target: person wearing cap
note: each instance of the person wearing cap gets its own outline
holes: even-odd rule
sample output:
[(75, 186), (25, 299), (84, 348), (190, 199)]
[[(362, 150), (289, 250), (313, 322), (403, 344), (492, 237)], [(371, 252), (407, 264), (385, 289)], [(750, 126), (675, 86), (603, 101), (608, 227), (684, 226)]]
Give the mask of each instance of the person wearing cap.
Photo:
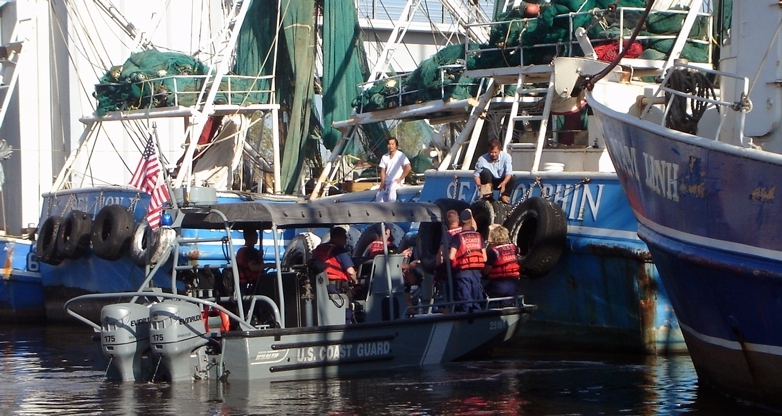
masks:
[(245, 229), (243, 232), (245, 243), (237, 252), (236, 257), (236, 264), (238, 271), (241, 290), (242, 294), (250, 294), (254, 293), (255, 287), (260, 273), (264, 266), (263, 259), (260, 251), (254, 247), (259, 240), (258, 233), (255, 229)]
[(376, 227), (377, 234), (377, 238), (368, 245), (366, 252), (366, 257), (374, 257), (384, 253), (384, 243), (382, 235), (385, 234), (386, 245), (388, 249), (389, 253), (394, 253), (397, 251), (397, 247), (394, 243), (394, 239), (392, 233), (391, 224), (385, 223), (385, 233), (381, 230), (382, 226), (378, 223)]
[(376, 202), (391, 202), (396, 201), (398, 188), (401, 187), (404, 180), (411, 170), (411, 165), (409, 160), (404, 153), (398, 150), (398, 141), (394, 136), (387, 140), (388, 153), (383, 155), (379, 164), (381, 186), (376, 197)]
[[(521, 272), (521, 268), (518, 261), (518, 249), (516, 245), (510, 242), (509, 232), (507, 228), (501, 225), (493, 224), (490, 228), (488, 240), (489, 247), (487, 249), (487, 261), (482, 274), (487, 277), (488, 281), (484, 286), (484, 290), (489, 298), (506, 297), (517, 296), (519, 291), (519, 281)], [(514, 302), (507, 300), (501, 302), (501, 306), (511, 306)]]
[(483, 299), (483, 289), (481, 285), (481, 273), (486, 261), (486, 251), (482, 236), (475, 229), (475, 225), (471, 210), (465, 209), (459, 215), (462, 230), (452, 238), (449, 254), (449, 258), (453, 268), (456, 272), (456, 289), (454, 293), (455, 301), (462, 301), (456, 307), (456, 311), (466, 311), (474, 309), (480, 309), (479, 301)]
[(329, 284), (333, 284), (341, 293), (347, 294), (350, 302), (352, 303), (352, 290), (349, 283), (357, 284), (358, 282), (355, 268), (349, 252), (344, 248), (347, 241), (347, 229), (337, 226), (333, 226), (329, 232), (329, 241), (322, 243), (315, 248), (312, 253), (315, 268), (318, 273), (325, 271), (328, 276)]
[(500, 142), (497, 140), (491, 140), (488, 145), (490, 151), (478, 158), (473, 175), (476, 185), (479, 189), (483, 198), (491, 198), (493, 189), (498, 189), (500, 192), (500, 200), (507, 205), (510, 201), (510, 196), (515, 184), (515, 179), (512, 174), (513, 171), (511, 157), (508, 153), (502, 151)]

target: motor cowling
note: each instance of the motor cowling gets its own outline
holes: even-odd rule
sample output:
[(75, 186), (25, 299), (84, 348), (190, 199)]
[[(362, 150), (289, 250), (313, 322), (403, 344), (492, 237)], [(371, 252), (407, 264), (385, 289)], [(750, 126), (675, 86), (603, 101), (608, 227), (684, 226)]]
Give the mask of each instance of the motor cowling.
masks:
[(143, 366), (142, 358), (149, 348), (149, 324), (150, 318), (148, 306), (135, 303), (123, 303), (104, 306), (101, 311), (101, 322), (100, 341), (102, 353), (111, 361), (107, 377), (111, 379), (126, 381), (145, 381), (146, 372)]
[(201, 306), (184, 301), (168, 300), (150, 307), (150, 341), (151, 353), (155, 362), (160, 361), (159, 376), (165, 377), (167, 375), (172, 381), (193, 379), (193, 372), (191, 362), (191, 353), (198, 348), (207, 344), (209, 339), (203, 319)]

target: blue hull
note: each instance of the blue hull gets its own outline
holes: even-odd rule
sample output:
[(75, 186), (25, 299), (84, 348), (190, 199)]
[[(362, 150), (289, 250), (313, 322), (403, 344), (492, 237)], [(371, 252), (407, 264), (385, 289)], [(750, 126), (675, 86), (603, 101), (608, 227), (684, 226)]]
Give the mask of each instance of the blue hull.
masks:
[(596, 115), (601, 119), (607, 144), (621, 181), (640, 224), (638, 234), (648, 245), (681, 323), (682, 330), (700, 381), (727, 393), (748, 400), (781, 407), (782, 380), (777, 375), (782, 363), (782, 268), (782, 237), (779, 233), (782, 209), (773, 196), (782, 175), (782, 160), (779, 156), (737, 147), (630, 121), (596, 105)]
[[(681, 333), (646, 246), (636, 235), (637, 223), (616, 175), (607, 173), (553, 173), (541, 172), (535, 175), (517, 173), (517, 186), (511, 197), (512, 205), (531, 196), (550, 195), (553, 201), (561, 206), (567, 217), (568, 227), (567, 245), (562, 256), (552, 271), (544, 278), (521, 281), (521, 288), (526, 300), (539, 306), (516, 338), (521, 345), (535, 347), (622, 352), (682, 352), (686, 350)], [(456, 183), (452, 172), (428, 174), (420, 199), (426, 201), (455, 196), (461, 200), (472, 201), (478, 196), (471, 172), (459, 172)], [(541, 177), (540, 186), (534, 181)]]
[[(62, 263), (55, 265), (41, 263), (41, 277), (43, 282), (46, 314), (47, 318), (53, 320), (67, 320), (71, 319), (63, 309), (64, 303), (74, 297), (91, 293), (104, 293), (139, 290), (144, 280), (144, 270), (136, 265), (126, 257), (113, 261), (104, 260), (94, 255), (90, 249), (83, 256), (74, 260), (65, 259)], [(77, 209), (88, 213), (94, 218), (104, 206), (115, 204), (131, 207), (136, 224), (145, 217), (149, 196), (125, 187), (106, 187), (104, 188), (89, 188), (44, 195), (44, 207), (41, 214), (40, 225), (51, 215), (63, 216), (72, 210)], [(179, 264), (184, 265), (190, 262), (197, 262), (201, 264), (224, 265), (227, 261), (225, 252), (228, 246), (218, 242), (183, 245), (179, 254)], [(172, 287), (171, 275), (172, 259), (162, 266), (152, 279), (152, 285), (170, 291)], [(223, 236), (224, 232), (204, 230), (183, 230), (182, 235), (189, 238), (206, 238)], [(244, 243), (242, 231), (235, 231), (232, 237), (235, 251)], [(92, 305), (86, 304), (81, 312), (93, 317), (101, 309), (96, 306), (96, 311), (88, 312)], [(272, 247), (273, 234), (264, 233), (264, 247)], [(269, 250), (265, 250), (266, 261), (273, 261), (273, 253)], [(219, 198), (217, 203), (230, 201), (236, 202), (237, 198)], [(183, 282), (177, 282), (177, 291), (184, 291)], [(293, 238), (286, 234), (283, 238)]]
[(4, 263), (0, 275), (0, 322), (23, 322), (28, 323), (45, 320), (44, 293), (38, 261), (34, 253), (35, 243), (29, 240), (4, 238), (0, 240), (4, 257)]

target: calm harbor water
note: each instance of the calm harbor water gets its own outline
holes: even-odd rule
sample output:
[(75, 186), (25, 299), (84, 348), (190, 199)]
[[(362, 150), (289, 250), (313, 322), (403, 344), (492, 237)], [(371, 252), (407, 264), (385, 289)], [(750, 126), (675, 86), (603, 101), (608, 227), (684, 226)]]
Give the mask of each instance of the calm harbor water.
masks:
[(0, 414), (7, 415), (272, 415), (355, 415), (405, 414), (422, 415), (642, 415), (688, 414), (699, 415), (756, 415), (771, 414), (763, 410), (745, 406), (700, 387), (689, 357), (638, 357), (580, 356), (558, 353), (503, 351), (491, 360), (462, 362), (422, 369), (404, 370), (355, 378), (277, 383), (208, 382), (182, 383), (111, 383), (103, 381), (104, 367), (90, 338), (91, 330), (87, 327), (50, 325), (32, 327), (0, 326)]

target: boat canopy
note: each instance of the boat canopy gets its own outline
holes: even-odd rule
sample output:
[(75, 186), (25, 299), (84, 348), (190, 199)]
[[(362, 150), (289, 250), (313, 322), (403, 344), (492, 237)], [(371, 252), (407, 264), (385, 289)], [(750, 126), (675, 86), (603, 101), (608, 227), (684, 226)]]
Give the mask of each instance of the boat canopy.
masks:
[[(216, 208), (185, 212), (180, 226), (188, 228), (213, 229), (221, 227), (227, 221), (232, 228), (240, 228), (270, 229), (273, 225), (279, 228), (292, 228), (325, 227), (338, 224), (361, 224), (381, 222), (407, 223), (412, 222), (440, 222), (444, 216), (442, 209), (435, 203), (413, 202), (401, 202), (381, 203), (373, 202), (351, 203), (304, 203), (294, 204), (254, 201), (256, 202), (223, 203)], [(220, 214), (225, 215), (225, 220)]]

